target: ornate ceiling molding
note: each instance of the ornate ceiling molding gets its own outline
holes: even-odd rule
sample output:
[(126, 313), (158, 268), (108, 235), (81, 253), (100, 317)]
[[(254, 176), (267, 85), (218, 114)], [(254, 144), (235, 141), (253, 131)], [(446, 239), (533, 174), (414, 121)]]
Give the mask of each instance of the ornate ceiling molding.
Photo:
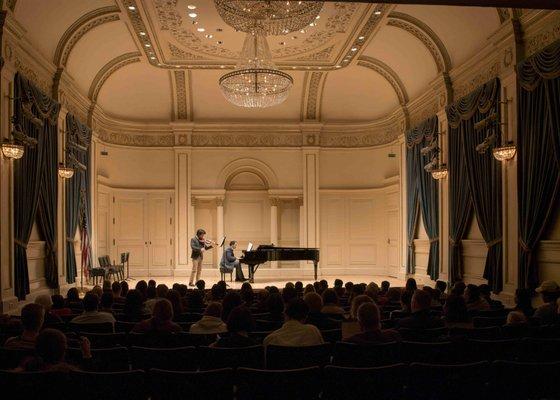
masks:
[(141, 54), (138, 52), (130, 52), (117, 57), (110, 61), (99, 70), (91, 84), (87, 95), (94, 105), (97, 101), (98, 95), (103, 85), (112, 74), (118, 70), (130, 64), (141, 61), (140, 58)]
[(66, 66), (70, 53), (80, 39), (89, 31), (103, 24), (119, 20), (120, 9), (116, 6), (108, 6), (106, 7), (98, 8), (82, 16), (69, 27), (64, 33), (58, 43), (53, 60), (54, 64), (57, 66)]
[(451, 59), (445, 46), (441, 40), (433, 30), (426, 24), (414, 17), (404, 13), (396, 12), (392, 12), (389, 14), (388, 25), (391, 26), (403, 29), (411, 34), (421, 41), (432, 55), (437, 67), (438, 72), (447, 72), (451, 70)]
[(6, 0), (6, 5), (7, 9), (8, 9), (13, 12), (15, 11), (16, 3), (17, 5), (17, 0)]
[(403, 83), (397, 74), (386, 64), (379, 60), (363, 55), (358, 58), (358, 64), (356, 65), (368, 68), (378, 73), (389, 82), (389, 83), (393, 88), (396, 94), (400, 104), (403, 106), (408, 103), (409, 99), (406, 89)]
[(507, 8), (496, 8), (497, 13), (500, 21), (500, 24), (502, 24), (506, 22), (510, 19), (512, 18), (512, 16), (511, 9)]
[(192, 101), (191, 80), (191, 71), (173, 71), (172, 78), (175, 93), (174, 110), (174, 120), (181, 120), (192, 121), (193, 119)]
[(326, 72), (306, 72), (304, 80), (304, 90), (302, 98), (301, 110), (301, 114), (300, 116), (302, 121), (307, 120), (321, 120), (321, 111), (323, 90), (328, 73)]

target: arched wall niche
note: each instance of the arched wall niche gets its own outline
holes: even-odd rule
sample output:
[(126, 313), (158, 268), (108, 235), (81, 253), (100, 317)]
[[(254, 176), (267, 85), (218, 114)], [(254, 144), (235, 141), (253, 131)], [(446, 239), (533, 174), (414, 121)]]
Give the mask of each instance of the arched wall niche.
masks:
[[(216, 188), (223, 188), (227, 190), (235, 190), (236, 185), (241, 186), (246, 185), (245, 190), (264, 190), (273, 189), (278, 187), (278, 179), (274, 171), (265, 163), (259, 160), (250, 158), (243, 158), (231, 162), (222, 169), (218, 175), (216, 183)], [(250, 187), (251, 185), (256, 187)]]

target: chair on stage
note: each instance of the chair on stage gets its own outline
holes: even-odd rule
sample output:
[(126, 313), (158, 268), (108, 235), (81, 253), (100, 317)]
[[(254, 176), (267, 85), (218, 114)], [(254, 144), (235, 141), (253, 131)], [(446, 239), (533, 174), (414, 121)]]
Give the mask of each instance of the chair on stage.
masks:
[(225, 281), (226, 274), (229, 274), (230, 276), (230, 282), (233, 282), (233, 269), (229, 269), (225, 267), (221, 266), (220, 267), (220, 274), (221, 278), (219, 278), (223, 281)]

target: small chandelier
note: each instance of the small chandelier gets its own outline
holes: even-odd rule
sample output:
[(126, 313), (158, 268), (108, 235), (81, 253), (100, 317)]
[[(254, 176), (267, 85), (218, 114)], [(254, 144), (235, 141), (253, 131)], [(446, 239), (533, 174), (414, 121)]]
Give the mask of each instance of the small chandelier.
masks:
[(262, 33), (253, 32), (247, 34), (239, 60), (234, 71), (227, 73), (220, 78), (219, 84), (223, 94), (228, 101), (238, 106), (252, 108), (264, 108), (280, 104), (286, 100), (294, 81), (291, 76), (277, 69), (272, 59), (269, 47), (266, 38)]
[(447, 177), (448, 173), (448, 169), (446, 165), (447, 164), (442, 164), (437, 168), (436, 168), (431, 171), (432, 177), (434, 179), (439, 180), (444, 179)]
[(514, 142), (508, 142), (508, 143), (502, 146), (494, 148), (493, 151), (493, 156), (499, 161), (504, 161), (511, 160), (516, 154), (516, 146), (512, 143)]
[(256, 29), (264, 35), (281, 35), (300, 30), (304, 28), (314, 21), (324, 5), (322, 1), (281, 1), (259, 0), (213, 0), (219, 14), (225, 22), (236, 30), (248, 33), (252, 32)]
[(4, 140), (1, 147), (2, 147), (2, 152), (4, 156), (10, 159), (18, 159), (22, 158), (23, 155), (25, 150), (23, 145), (17, 144), (16, 143), (12, 141)]
[(61, 178), (65, 179), (69, 179), (73, 177), (74, 173), (74, 169), (70, 167), (65, 166), (65, 164), (63, 163), (59, 163), (58, 168), (58, 174)]

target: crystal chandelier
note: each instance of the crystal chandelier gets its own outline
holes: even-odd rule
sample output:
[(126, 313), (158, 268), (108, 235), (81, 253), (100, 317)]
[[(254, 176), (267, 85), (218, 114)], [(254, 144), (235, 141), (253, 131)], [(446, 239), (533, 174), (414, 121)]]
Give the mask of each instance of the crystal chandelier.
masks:
[(24, 154), (24, 146), (10, 141), (5, 140), (1, 147), (2, 147), (2, 152), (4, 156), (10, 159), (20, 159)]
[(281, 35), (300, 30), (312, 23), (320, 12), (323, 5), (323, 1), (281, 1), (259, 0), (214, 0), (214, 2), (219, 14), (225, 22), (236, 30), (248, 33), (257, 31), (265, 35)]
[(444, 179), (446, 178), (448, 174), (448, 170), (446, 166), (446, 164), (443, 164), (436, 168), (431, 171), (432, 177), (432, 178), (437, 180)]
[(516, 154), (516, 146), (512, 143), (514, 142), (508, 142), (507, 144), (493, 149), (493, 156), (499, 161), (506, 161), (512, 159)]
[(65, 164), (63, 163), (59, 163), (58, 170), (58, 174), (61, 178), (65, 179), (69, 179), (73, 177), (74, 173), (74, 169), (70, 167), (65, 166)]
[(273, 61), (266, 38), (262, 33), (251, 32), (246, 36), (240, 58), (234, 71), (227, 73), (220, 78), (219, 84), (223, 94), (228, 101), (238, 106), (253, 108), (264, 108), (280, 104), (285, 101), (293, 84), (293, 80), (291, 76), (277, 69)]

